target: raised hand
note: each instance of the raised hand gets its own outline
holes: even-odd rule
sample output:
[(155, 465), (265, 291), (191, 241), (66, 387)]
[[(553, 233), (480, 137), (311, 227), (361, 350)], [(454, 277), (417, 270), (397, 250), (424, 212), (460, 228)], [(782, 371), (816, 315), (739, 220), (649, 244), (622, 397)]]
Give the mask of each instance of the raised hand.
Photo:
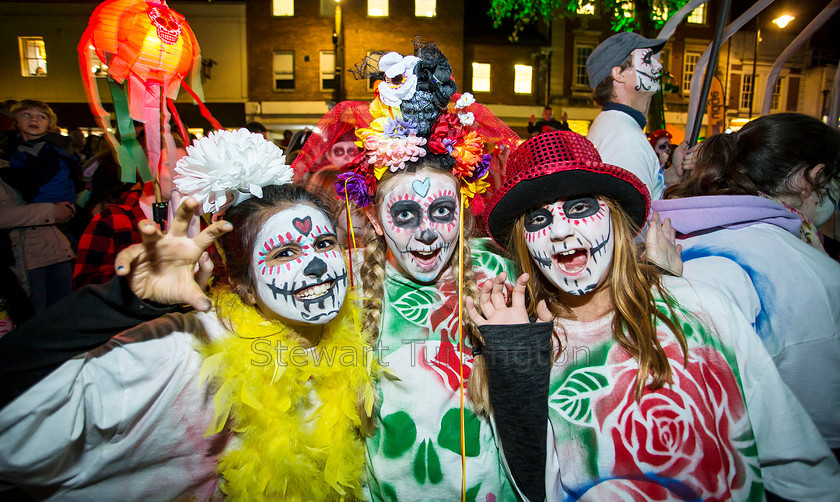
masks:
[(179, 207), (169, 231), (164, 235), (151, 220), (142, 220), (138, 226), (142, 236), (142, 243), (133, 245), (118, 254), (115, 261), (117, 275), (127, 276), (131, 289), (139, 298), (164, 304), (189, 304), (200, 311), (210, 310), (211, 302), (203, 290), (212, 273), (213, 265), (205, 251), (219, 236), (233, 229), (230, 223), (222, 220), (212, 224), (194, 238), (187, 237), (187, 230), (194, 211), (198, 204), (193, 198), (185, 200)]
[[(478, 312), (471, 297), (466, 298), (465, 303), (469, 316), (478, 327), (486, 324), (495, 325), (526, 324), (530, 322), (526, 308), (524, 296), (527, 282), (529, 278), (527, 273), (520, 276), (516, 282), (511, 297), (511, 306), (508, 305), (504, 295), (504, 291), (507, 274), (503, 272), (491, 281), (486, 281), (482, 286), (479, 293), (479, 302), (483, 315)], [(541, 322), (551, 322), (554, 318), (543, 300), (537, 305), (537, 316)]]
[(676, 276), (682, 276), (683, 262), (681, 258), (682, 245), (676, 244), (676, 232), (671, 226), (671, 222), (669, 218), (665, 219), (664, 223), (660, 223), (660, 217), (658, 213), (653, 211), (648, 223), (648, 229), (645, 240), (646, 242), (645, 259), (652, 263)]

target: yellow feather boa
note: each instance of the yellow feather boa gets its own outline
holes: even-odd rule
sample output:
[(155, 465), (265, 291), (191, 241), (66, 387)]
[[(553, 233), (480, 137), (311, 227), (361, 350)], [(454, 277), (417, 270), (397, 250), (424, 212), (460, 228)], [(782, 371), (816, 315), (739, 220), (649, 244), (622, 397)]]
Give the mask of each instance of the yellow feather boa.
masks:
[(203, 363), (199, 381), (210, 381), (219, 388), (214, 398), (215, 417), (205, 434), (215, 434), (227, 426), (235, 435), (230, 449), (222, 455), (218, 469), (221, 489), (230, 500), (276, 500), (295, 501), (350, 500), (363, 497), (361, 485), (365, 466), (364, 441), (360, 433), (360, 402), (369, 418), (374, 402), (373, 376), (379, 369), (362, 334), (358, 302), (348, 297), (337, 318), (326, 325), (321, 340), (314, 349), (305, 350), (293, 330), (279, 322), (265, 320), (254, 307), (245, 305), (235, 293), (223, 290), (216, 295), (216, 306), (219, 317), (228, 321), (236, 336), (227, 336), (202, 347)]

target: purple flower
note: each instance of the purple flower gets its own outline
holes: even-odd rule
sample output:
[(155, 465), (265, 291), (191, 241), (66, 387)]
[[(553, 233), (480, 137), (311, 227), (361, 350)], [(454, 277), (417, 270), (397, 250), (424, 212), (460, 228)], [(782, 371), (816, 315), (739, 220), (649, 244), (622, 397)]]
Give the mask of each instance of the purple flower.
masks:
[(466, 182), (473, 182), (482, 178), (488, 173), (490, 166), (491, 160), (492, 158), (490, 154), (484, 154), (481, 161), (477, 163), (474, 168), (472, 176), (466, 178)]
[(412, 121), (395, 118), (388, 119), (383, 128), (384, 137), (389, 138), (403, 138), (407, 137), (412, 133), (417, 134), (417, 126)]
[(335, 189), (340, 198), (344, 199), (348, 198), (354, 202), (358, 207), (367, 207), (372, 201), (365, 178), (365, 177), (354, 172), (350, 171), (338, 174), (339, 181), (335, 182)]

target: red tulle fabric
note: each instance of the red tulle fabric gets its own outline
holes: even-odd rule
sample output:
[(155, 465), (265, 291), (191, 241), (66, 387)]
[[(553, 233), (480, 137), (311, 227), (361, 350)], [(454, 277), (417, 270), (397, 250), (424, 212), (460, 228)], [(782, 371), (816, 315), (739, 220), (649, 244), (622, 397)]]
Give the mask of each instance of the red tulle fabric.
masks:
[(326, 154), (343, 134), (354, 131), (361, 127), (368, 127), (373, 118), (369, 110), (370, 102), (348, 101), (342, 101), (334, 106), (330, 111), (321, 118), (292, 164), (296, 180), (300, 179), (305, 173), (317, 172), (324, 168), (332, 167), (327, 159)]

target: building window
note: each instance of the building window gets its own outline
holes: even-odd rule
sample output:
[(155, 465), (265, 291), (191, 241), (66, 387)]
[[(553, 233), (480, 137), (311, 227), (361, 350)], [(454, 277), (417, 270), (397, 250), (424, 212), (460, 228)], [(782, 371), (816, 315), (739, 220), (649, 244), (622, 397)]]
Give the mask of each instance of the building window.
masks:
[(514, 92), (517, 94), (532, 94), (532, 66), (528, 65), (515, 65)]
[(686, 18), (686, 22), (692, 24), (706, 24), (706, 4), (702, 4), (692, 11), (689, 14)]
[(575, 48), (574, 77), (573, 83), (575, 87), (589, 87), (589, 80), (586, 68), (586, 61), (594, 49), (594, 46), (577, 45)]
[(295, 89), (294, 66), (294, 51), (275, 51), (273, 58), (274, 91), (292, 91)]
[(294, 0), (272, 0), (272, 10), (273, 16), (294, 16)]
[(320, 15), (323, 17), (335, 17), (335, 9), (337, 4), (336, 0), (320, 0)]
[(43, 37), (18, 37), (21, 65), (21, 75), (25, 77), (42, 76), (47, 76), (47, 62)]
[(367, 14), (371, 17), (386, 17), (389, 15), (389, 11), (388, 0), (368, 0)]
[(750, 74), (744, 74), (742, 76), (739, 106), (742, 109), (751, 109), (752, 104), (753, 88), (753, 76)]
[(415, 17), (436, 17), (436, 0), (415, 0)]
[(771, 109), (774, 110), (779, 110), (780, 106), (781, 98), (782, 87), (783, 77), (778, 77), (775, 83), (772, 96)]
[(595, 6), (593, 0), (587, 1), (581, 1), (576, 11), (578, 15), (595, 15)]
[(334, 51), (320, 51), (320, 73), (321, 91), (331, 91), (335, 89), (335, 76), (336, 64)]
[(695, 69), (700, 58), (700, 53), (686, 52), (684, 55), (683, 65), (682, 86), (682, 90), (684, 94), (688, 94), (690, 90), (690, 86), (691, 80), (695, 72)]
[(487, 63), (478, 63), (474, 62), (472, 65), (473, 76), (472, 77), (472, 90), (475, 92), (490, 92), (490, 73), (491, 65)]

